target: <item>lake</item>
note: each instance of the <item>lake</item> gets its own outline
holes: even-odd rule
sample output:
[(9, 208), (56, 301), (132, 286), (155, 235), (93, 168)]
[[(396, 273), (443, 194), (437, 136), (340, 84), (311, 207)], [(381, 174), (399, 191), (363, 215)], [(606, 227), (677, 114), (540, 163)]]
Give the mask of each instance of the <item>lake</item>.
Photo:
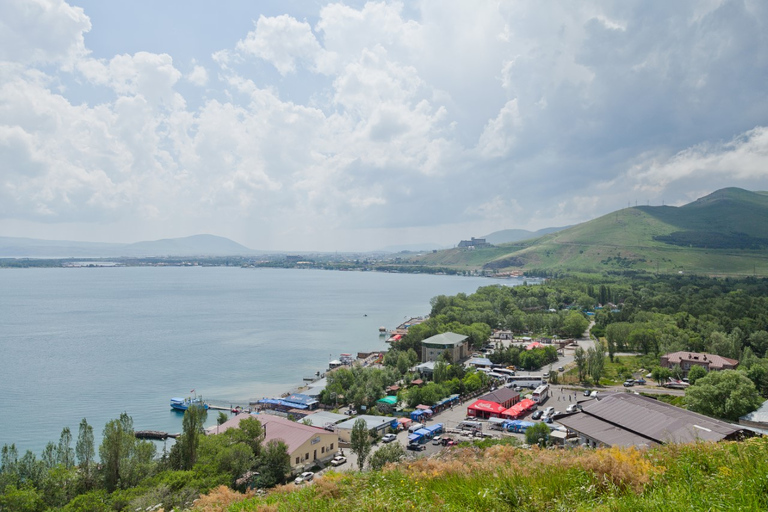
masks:
[[(62, 428), (69, 425), (75, 439), (82, 417), (93, 426), (98, 444), (105, 423), (125, 412), (132, 416), (136, 430), (181, 431), (182, 414), (169, 409), (170, 396), (188, 396), (193, 389), (207, 399), (238, 402), (281, 394), (302, 384), (304, 377), (327, 369), (328, 361), (345, 352), (371, 351), (388, 347), (377, 333), (380, 325), (392, 329), (409, 317), (429, 314), (431, 297), (441, 294), (471, 293), (481, 286), (501, 283), (486, 278), (411, 274), (218, 267), (117, 267), (97, 268), (8, 269), (0, 271), (0, 352), (3, 361), (0, 376), (0, 445), (14, 443), (22, 454), (27, 448), (39, 454), (49, 440), (57, 442)], [(207, 424), (214, 424), (218, 412), (211, 412)], [(522, 281), (512, 280), (503, 284), (517, 284)]]

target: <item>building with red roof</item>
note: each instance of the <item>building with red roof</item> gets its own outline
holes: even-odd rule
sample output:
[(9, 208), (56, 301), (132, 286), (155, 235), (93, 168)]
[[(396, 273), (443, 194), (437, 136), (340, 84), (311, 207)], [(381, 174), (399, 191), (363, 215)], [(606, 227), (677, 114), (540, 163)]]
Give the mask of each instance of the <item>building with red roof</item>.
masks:
[(500, 417), (506, 408), (503, 406), (497, 403), (484, 400), (477, 400), (467, 408), (467, 414), (470, 416), (487, 419), (491, 417)]

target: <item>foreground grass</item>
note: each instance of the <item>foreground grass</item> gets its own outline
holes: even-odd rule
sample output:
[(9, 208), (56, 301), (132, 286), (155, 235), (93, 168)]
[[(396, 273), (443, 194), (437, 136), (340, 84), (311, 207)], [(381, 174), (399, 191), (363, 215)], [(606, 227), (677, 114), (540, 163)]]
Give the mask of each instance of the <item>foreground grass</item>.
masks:
[(383, 510), (498, 511), (510, 510), (533, 511), (603, 511), (768, 510), (768, 440), (755, 439), (739, 443), (673, 445), (642, 451), (631, 449), (526, 450), (509, 446), (467, 447), (449, 450), (437, 457), (389, 466), (381, 472), (351, 473), (331, 473), (302, 488), (289, 485), (278, 488), (264, 498), (240, 495), (224, 488), (214, 491), (197, 502), (195, 511), (366, 511)]

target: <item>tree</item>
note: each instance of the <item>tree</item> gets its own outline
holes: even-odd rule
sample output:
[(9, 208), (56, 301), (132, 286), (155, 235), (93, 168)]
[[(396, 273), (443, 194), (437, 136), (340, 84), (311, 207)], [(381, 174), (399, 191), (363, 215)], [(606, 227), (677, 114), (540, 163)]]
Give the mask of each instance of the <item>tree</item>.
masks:
[(574, 338), (580, 338), (589, 326), (589, 321), (580, 313), (576, 311), (570, 311), (566, 317), (563, 324), (562, 331), (565, 335)]
[(386, 445), (379, 449), (371, 455), (369, 464), (372, 470), (378, 471), (382, 469), (384, 465), (402, 460), (405, 456), (404, 450), (401, 444), (394, 442)]
[(217, 425), (221, 425), (227, 421), (228, 421), (228, 417), (226, 413), (222, 412), (219, 412), (217, 419)]
[(184, 413), (182, 429), (182, 435), (178, 441), (181, 447), (181, 469), (187, 470), (191, 470), (197, 460), (197, 450), (200, 436), (204, 434), (204, 424), (207, 417), (207, 410), (201, 405), (192, 404), (188, 408)]
[(538, 445), (542, 447), (546, 446), (547, 442), (549, 438), (550, 430), (549, 426), (546, 423), (540, 422), (526, 429), (525, 435), (526, 443), (530, 445)]
[(574, 360), (576, 364), (577, 368), (578, 376), (580, 381), (584, 381), (587, 373), (587, 354), (581, 347), (577, 347), (574, 352)]
[(79, 426), (79, 431), (75, 449), (78, 463), (83, 476), (83, 482), (86, 490), (90, 489), (92, 481), (92, 468), (95, 455), (95, 445), (93, 432), (93, 428), (87, 422), (86, 418), (83, 418)]
[(605, 364), (605, 350), (603, 344), (600, 340), (596, 340), (594, 347), (590, 347), (587, 352), (587, 370), (594, 383), (598, 384), (604, 372)]
[(362, 471), (366, 460), (371, 450), (371, 446), (367, 424), (361, 417), (360, 419), (356, 420), (351, 431), (351, 449), (357, 456), (359, 469)]
[(741, 372), (735, 370), (711, 371), (705, 376), (697, 380), (696, 385), (690, 387), (686, 390), (685, 399), (686, 404), (690, 410), (713, 417), (736, 421), (742, 416), (758, 408), (763, 401), (757, 391), (753, 382)]
[(671, 371), (666, 367), (656, 366), (652, 371), (652, 378), (656, 381), (657, 385), (661, 386), (666, 384), (671, 375)]
[(119, 419), (111, 420), (105, 425), (102, 436), (102, 442), (99, 448), (99, 455), (101, 460), (105, 486), (110, 493), (126, 482), (124, 482), (135, 443), (133, 424), (132, 418), (123, 412)]
[(75, 458), (74, 451), (71, 446), (72, 436), (69, 427), (65, 427), (62, 431), (56, 453), (57, 463), (62, 465), (66, 468), (69, 469), (73, 467)]
[(688, 380), (691, 385), (696, 385), (697, 380), (707, 375), (707, 370), (703, 367), (698, 365), (694, 365), (689, 371), (687, 376)]
[(270, 440), (265, 446), (258, 463), (259, 471), (259, 484), (264, 487), (271, 487), (275, 485), (283, 483), (287, 474), (291, 471), (290, 457), (287, 446), (283, 441), (275, 440)]

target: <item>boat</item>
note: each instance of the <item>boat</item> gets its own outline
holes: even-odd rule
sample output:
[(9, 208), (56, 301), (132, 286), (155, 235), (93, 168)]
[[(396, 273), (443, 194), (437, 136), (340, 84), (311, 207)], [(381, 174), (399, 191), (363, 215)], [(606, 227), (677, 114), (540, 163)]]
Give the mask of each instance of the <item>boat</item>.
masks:
[(191, 397), (183, 398), (175, 397), (170, 399), (170, 407), (175, 410), (185, 411), (191, 406), (201, 406), (206, 410), (210, 407), (203, 401), (202, 397), (198, 397), (190, 398)]
[(379, 328), (379, 335), (382, 336), (386, 336), (388, 333), (387, 328), (383, 326)]

